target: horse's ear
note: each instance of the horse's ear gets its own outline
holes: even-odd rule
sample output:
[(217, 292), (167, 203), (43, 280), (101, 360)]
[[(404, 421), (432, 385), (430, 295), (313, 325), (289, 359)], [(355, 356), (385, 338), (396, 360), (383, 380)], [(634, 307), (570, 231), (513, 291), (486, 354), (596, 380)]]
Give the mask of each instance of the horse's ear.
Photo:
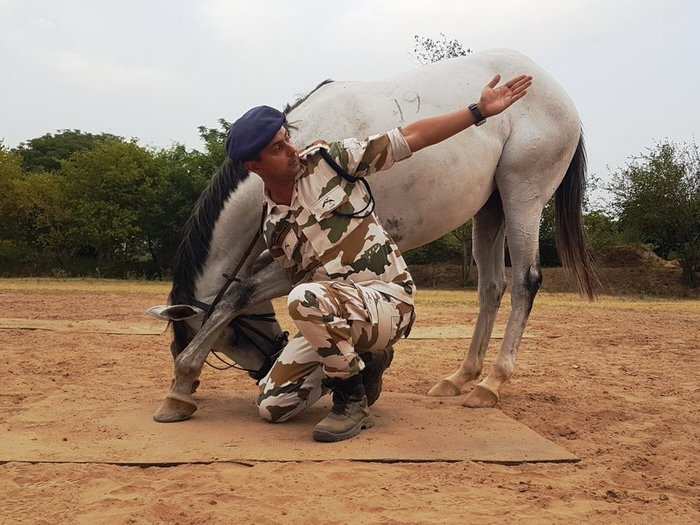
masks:
[(158, 319), (168, 321), (181, 321), (203, 316), (206, 312), (200, 308), (189, 305), (160, 305), (149, 308), (146, 312), (149, 315)]

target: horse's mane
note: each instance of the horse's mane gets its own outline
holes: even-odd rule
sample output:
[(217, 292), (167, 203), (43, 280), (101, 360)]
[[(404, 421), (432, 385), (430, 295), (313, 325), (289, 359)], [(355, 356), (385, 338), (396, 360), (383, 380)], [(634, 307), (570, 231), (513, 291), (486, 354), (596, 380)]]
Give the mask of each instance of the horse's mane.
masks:
[(304, 102), (314, 93), (319, 89), (325, 85), (333, 82), (333, 79), (326, 79), (320, 83), (311, 91), (307, 94), (303, 96), (298, 98), (295, 102), (291, 104), (287, 104), (282, 112), (286, 115), (294, 109), (301, 105)]
[[(227, 158), (217, 170), (195, 204), (192, 212), (183, 229), (183, 236), (175, 255), (173, 267), (174, 271), (172, 288), (169, 297), (169, 304), (189, 304), (194, 297), (194, 283), (201, 272), (208, 255), (214, 226), (219, 217), (225, 202), (241, 182), (247, 178), (250, 173), (239, 163), (235, 163)], [(184, 322), (173, 322), (176, 345), (182, 350), (188, 343), (189, 335)]]
[[(183, 229), (183, 236), (175, 255), (173, 266), (173, 282), (169, 298), (169, 304), (190, 304), (194, 298), (194, 285), (197, 278), (201, 273), (208, 255), (214, 226), (219, 217), (225, 202), (243, 180), (250, 174), (241, 163), (235, 163), (227, 158), (214, 174), (206, 188), (198, 198), (192, 212)], [(191, 337), (186, 324), (181, 321), (173, 321), (175, 343), (179, 352), (185, 348)], [(299, 98), (293, 103), (286, 105), (284, 111), (285, 115), (306, 101), (316, 90), (333, 81), (327, 78), (306, 95)]]

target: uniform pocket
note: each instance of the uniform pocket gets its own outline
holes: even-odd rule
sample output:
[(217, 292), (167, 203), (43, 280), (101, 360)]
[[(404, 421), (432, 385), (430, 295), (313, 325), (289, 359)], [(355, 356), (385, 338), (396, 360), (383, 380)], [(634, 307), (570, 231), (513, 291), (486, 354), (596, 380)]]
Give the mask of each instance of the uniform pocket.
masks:
[(348, 196), (341, 186), (336, 186), (336, 187), (324, 194), (309, 207), (313, 215), (319, 220), (330, 215), (335, 210), (348, 200)]

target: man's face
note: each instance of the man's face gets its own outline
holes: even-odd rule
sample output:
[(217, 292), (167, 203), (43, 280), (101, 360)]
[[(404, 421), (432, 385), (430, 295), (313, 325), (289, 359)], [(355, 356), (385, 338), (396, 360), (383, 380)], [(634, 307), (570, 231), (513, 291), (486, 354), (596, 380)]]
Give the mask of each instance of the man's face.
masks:
[(282, 127), (266, 147), (260, 152), (260, 160), (245, 162), (246, 168), (258, 174), (266, 181), (282, 183), (294, 179), (300, 168), (300, 161), (297, 149), (291, 141), (288, 130)]

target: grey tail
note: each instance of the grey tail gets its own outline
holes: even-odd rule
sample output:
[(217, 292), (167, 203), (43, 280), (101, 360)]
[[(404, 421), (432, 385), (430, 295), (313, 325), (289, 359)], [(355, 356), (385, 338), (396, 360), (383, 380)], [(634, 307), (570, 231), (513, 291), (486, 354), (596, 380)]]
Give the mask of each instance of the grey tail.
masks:
[(600, 282), (595, 272), (593, 261), (586, 243), (583, 221), (583, 201), (585, 196), (587, 163), (583, 132), (582, 132), (574, 155), (562, 182), (556, 191), (555, 198), (556, 232), (556, 243), (558, 252), (563, 265), (567, 272), (575, 276), (581, 295), (586, 295), (589, 300), (594, 300), (596, 295), (594, 289)]

